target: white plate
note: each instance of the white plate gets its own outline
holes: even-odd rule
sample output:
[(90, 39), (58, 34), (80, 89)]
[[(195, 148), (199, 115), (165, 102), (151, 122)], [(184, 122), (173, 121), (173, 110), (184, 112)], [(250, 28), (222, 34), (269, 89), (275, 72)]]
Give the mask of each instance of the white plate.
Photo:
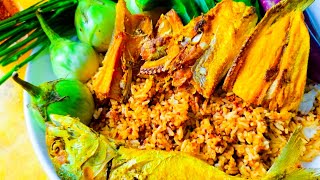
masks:
[[(47, 151), (45, 140), (45, 134), (42, 130), (33, 119), (32, 115), (27, 106), (30, 102), (30, 98), (28, 94), (24, 91), (24, 110), (28, 132), (34, 149), (37, 156), (45, 172), (46, 172), (50, 179), (54, 180), (58, 180), (59, 178), (56, 173), (49, 157)], [(26, 73), (26, 80), (36, 85), (38, 85), (44, 82), (56, 79), (52, 71), (50, 60), (49, 61), (48, 49), (34, 59), (33, 61), (29, 63)], [(311, 14), (315, 14), (315, 17), (320, 17), (320, 0), (316, 0), (314, 4), (312, 4), (308, 10)], [(318, 157), (311, 163), (303, 163), (304, 166), (310, 168), (320, 168), (320, 157)], [(320, 18), (314, 18), (319, 20), (316, 22), (320, 30)]]

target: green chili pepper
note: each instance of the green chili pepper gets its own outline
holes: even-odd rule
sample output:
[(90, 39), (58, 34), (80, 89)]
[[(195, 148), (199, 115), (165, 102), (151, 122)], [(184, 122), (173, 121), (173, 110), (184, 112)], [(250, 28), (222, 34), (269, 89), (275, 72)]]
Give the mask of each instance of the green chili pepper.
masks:
[(116, 3), (115, 3), (110, 0), (80, 0), (76, 10), (75, 17), (75, 25), (77, 32), (78, 38), (83, 42), (85, 42), (94, 47), (97, 51), (102, 52), (107, 51), (109, 44), (111, 40), (115, 22), (115, 16), (116, 12), (115, 7)]
[(61, 79), (53, 81), (46, 82), (38, 86), (29, 83), (19, 78), (17, 73), (13, 73), (13, 79), (27, 91), (31, 96), (31, 104), (29, 104), (29, 107), (36, 116), (36, 120), (42, 129), (45, 129), (45, 121), (51, 120), (49, 115), (51, 114), (68, 115), (72, 117), (78, 117), (82, 123), (88, 125), (91, 121), (95, 106), (94, 101), (92, 95), (87, 87), (78, 80), (66, 79)]
[(75, 79), (85, 82), (89, 80), (93, 76), (97, 70), (99, 66), (99, 58), (100, 58), (93, 48), (89, 44), (81, 42), (77, 42), (61, 37), (52, 30), (47, 24), (41, 15), (37, 11), (37, 17), (40, 23), (42, 28), (50, 40), (51, 43), (50, 48), (50, 55), (53, 71), (58, 78), (62, 78)]

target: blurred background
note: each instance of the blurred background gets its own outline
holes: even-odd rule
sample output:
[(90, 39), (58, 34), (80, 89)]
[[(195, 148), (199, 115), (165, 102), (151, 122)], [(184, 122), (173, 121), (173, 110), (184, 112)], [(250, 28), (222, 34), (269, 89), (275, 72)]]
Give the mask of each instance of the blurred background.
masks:
[[(0, 86), (0, 158), (0, 180), (31, 179), (48, 179), (40, 164), (38, 159), (32, 147), (31, 142), (27, 133), (26, 123), (24, 118), (23, 109), (23, 103), (22, 88), (20, 87), (10, 79), (7, 82)], [(24, 9), (39, 1), (40, 0), (0, 0), (0, 20), (7, 18), (15, 13)], [(13, 64), (6, 67), (0, 67), (0, 76), (1, 76), (15, 65)], [(25, 74), (25, 67), (19, 71), (21, 76)]]

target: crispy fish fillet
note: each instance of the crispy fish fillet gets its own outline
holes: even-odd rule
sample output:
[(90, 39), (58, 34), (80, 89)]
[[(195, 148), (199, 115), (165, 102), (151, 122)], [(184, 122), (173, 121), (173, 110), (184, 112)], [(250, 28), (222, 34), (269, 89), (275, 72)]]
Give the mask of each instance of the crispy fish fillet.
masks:
[(118, 101), (122, 101), (126, 99), (130, 93), (130, 85), (135, 74), (139, 73), (140, 65), (140, 49), (145, 38), (152, 35), (152, 22), (149, 16), (143, 15), (131, 15), (127, 8), (124, 1), (120, 0), (117, 4), (116, 9), (116, 21), (113, 38), (107, 53), (103, 61), (103, 65), (92, 79), (93, 88), (99, 100), (103, 100), (107, 98), (114, 99)]
[(225, 75), (232, 64), (234, 59), (240, 51), (242, 45), (252, 32), (257, 22), (257, 16), (253, 7), (248, 7), (241, 3), (237, 3), (230, 1), (224, 1), (220, 3), (213, 15), (208, 17), (205, 21), (209, 26), (208, 31), (204, 31), (204, 35), (199, 44), (199, 46), (206, 46), (206, 49), (202, 55), (197, 59), (195, 64), (192, 69), (193, 75), (193, 83), (199, 93), (201, 93), (204, 97), (208, 98), (212, 93), (215, 88)]
[(180, 32), (183, 27), (182, 21), (181, 20), (177, 13), (172, 9), (164, 15), (162, 14), (157, 22), (156, 26), (155, 27), (155, 38), (152, 38), (143, 43), (143, 45), (141, 48), (141, 55), (142, 59), (147, 61), (156, 60), (168, 54), (165, 52), (169, 49), (167, 49), (169, 43), (174, 35)]
[(229, 71), (224, 83), (223, 89), (232, 91), (237, 95), (246, 101), (258, 105), (263, 105), (273, 110), (296, 110), (298, 107), (303, 94), (306, 81), (306, 75), (310, 43), (308, 31), (304, 22), (302, 10), (313, 2), (312, 0), (305, 0), (301, 1), (295, 0), (285, 0), (280, 3), (268, 11), (264, 17), (258, 25), (253, 33), (242, 48), (241, 52), (235, 60), (233, 66)]
[[(209, 97), (214, 89), (225, 75), (232, 64), (233, 60), (239, 52), (242, 45), (253, 30), (257, 21), (257, 16), (253, 7), (247, 7), (244, 3), (234, 2), (231, 0), (224, 0), (204, 15), (197, 17), (192, 20), (177, 33), (174, 36), (167, 45), (165, 55), (154, 61), (148, 61), (143, 64), (140, 70), (140, 74), (152, 74), (167, 71), (173, 74), (174, 80), (174, 86), (180, 86), (193, 76), (193, 83), (197, 90), (205, 97)], [(158, 56), (158, 51), (154, 51), (156, 56)], [(161, 18), (159, 21), (163, 21)], [(149, 55), (149, 57), (155, 57)]]
[(147, 61), (142, 66), (140, 70), (140, 74), (150, 74), (159, 72), (163, 71), (164, 65), (166, 62), (170, 62), (170, 59), (172, 59), (176, 56), (179, 51), (179, 46), (173, 46), (175, 42), (174, 37), (183, 29), (183, 25), (181, 20), (177, 13), (172, 9), (164, 15), (161, 15), (156, 25), (155, 30), (155, 38), (152, 38), (144, 42), (141, 48), (141, 56), (143, 60)]

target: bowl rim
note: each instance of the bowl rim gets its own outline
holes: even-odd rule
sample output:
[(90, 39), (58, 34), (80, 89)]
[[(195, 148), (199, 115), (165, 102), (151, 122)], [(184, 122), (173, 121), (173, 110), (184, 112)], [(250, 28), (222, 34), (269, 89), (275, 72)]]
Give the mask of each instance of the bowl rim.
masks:
[[(43, 144), (41, 144), (45, 139), (41, 142), (41, 138), (42, 137), (38, 137), (40, 132), (40, 136), (44, 136), (42, 138), (45, 138), (43, 130), (33, 121), (33, 116), (31, 112), (28, 107), (28, 105), (31, 101), (31, 99), (29, 95), (25, 90), (23, 93), (23, 108), (27, 130), (32, 146), (36, 156), (40, 163), (47, 176), (52, 180), (58, 180), (60, 179), (57, 174), (53, 165), (49, 157), (47, 150), (47, 148), (43, 149)], [(28, 63), (25, 74), (25, 80), (28, 81), (32, 81), (31, 73), (32, 65), (36, 61), (29, 63)], [(39, 58), (39, 57), (43, 56), (43, 53), (47, 52), (46, 50), (41, 53), (35, 59)], [(32, 54), (35, 52), (33, 50)]]

